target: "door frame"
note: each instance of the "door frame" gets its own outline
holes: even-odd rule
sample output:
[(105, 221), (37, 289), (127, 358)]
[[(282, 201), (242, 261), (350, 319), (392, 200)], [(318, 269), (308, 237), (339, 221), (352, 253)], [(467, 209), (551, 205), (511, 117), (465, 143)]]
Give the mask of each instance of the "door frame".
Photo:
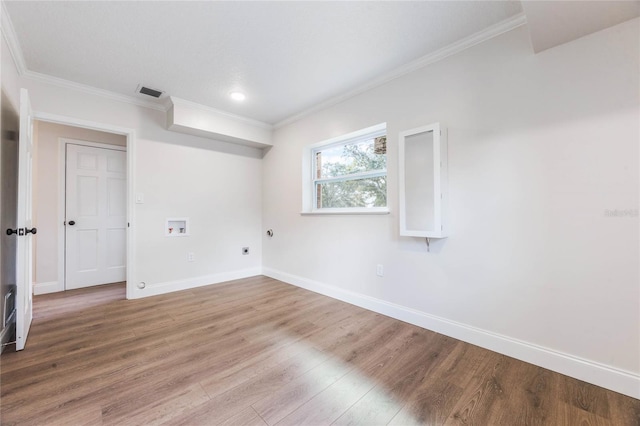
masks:
[[(136, 135), (134, 129), (79, 119), (67, 116), (34, 111), (34, 120), (76, 127), (122, 135), (126, 137), (127, 173), (127, 221), (129, 225), (126, 232), (126, 257), (127, 261), (126, 282), (126, 299), (133, 299), (135, 290), (135, 254), (136, 250), (135, 241), (135, 207), (134, 193), (135, 183), (135, 168)], [(64, 241), (64, 234), (59, 234), (58, 251), (58, 283), (64, 290), (65, 282)], [(64, 205), (60, 205), (57, 213), (58, 217), (59, 231), (64, 221)], [(64, 200), (64, 175), (58, 183), (58, 198)], [(60, 158), (62, 164), (66, 162), (66, 158)], [(62, 252), (59, 251), (62, 246)]]
[[(66, 146), (69, 144), (104, 149), (116, 150), (128, 152), (128, 146), (100, 143), (69, 138), (59, 137), (58, 140), (59, 164), (59, 177), (58, 204), (59, 208), (58, 215), (58, 219), (62, 218), (62, 221), (58, 220), (58, 287), (59, 291), (63, 291), (67, 289), (66, 282), (66, 228), (63, 224), (66, 216)], [(129, 175), (128, 170), (126, 178), (128, 185)], [(128, 247), (125, 247), (126, 252), (128, 253)], [(126, 197), (128, 202), (128, 192)], [(128, 258), (127, 260), (127, 269), (128, 267)]]

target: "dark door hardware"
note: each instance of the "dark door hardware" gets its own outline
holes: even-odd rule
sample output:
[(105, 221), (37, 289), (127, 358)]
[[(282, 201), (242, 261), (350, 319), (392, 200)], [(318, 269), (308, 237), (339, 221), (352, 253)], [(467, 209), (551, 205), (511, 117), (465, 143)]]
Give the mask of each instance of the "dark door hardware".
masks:
[(67, 223), (71, 226), (75, 225), (76, 222), (72, 220)]
[(25, 235), (30, 233), (35, 235), (37, 232), (37, 228), (33, 228), (29, 229), (25, 228), (12, 229), (10, 228), (6, 230), (6, 234), (10, 236), (11, 235), (16, 234), (19, 236), (25, 236)]

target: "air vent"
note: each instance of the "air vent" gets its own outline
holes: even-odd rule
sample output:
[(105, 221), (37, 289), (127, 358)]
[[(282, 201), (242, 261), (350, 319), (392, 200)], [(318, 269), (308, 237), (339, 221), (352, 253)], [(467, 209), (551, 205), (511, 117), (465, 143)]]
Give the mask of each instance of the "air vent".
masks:
[(156, 98), (160, 98), (160, 97), (164, 92), (141, 85), (139, 85), (137, 91), (139, 93), (150, 96)]

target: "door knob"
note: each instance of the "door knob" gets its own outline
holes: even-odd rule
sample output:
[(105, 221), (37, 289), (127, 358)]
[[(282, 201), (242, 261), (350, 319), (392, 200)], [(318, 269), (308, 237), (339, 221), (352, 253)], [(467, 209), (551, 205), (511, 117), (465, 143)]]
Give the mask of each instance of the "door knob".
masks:
[(75, 225), (75, 221), (72, 220), (67, 223), (71, 226)]
[(18, 230), (16, 228), (15, 230), (13, 229), (8, 228), (6, 231), (6, 234), (10, 236), (10, 235), (14, 234), (18, 234)]
[(29, 229), (25, 228), (25, 232), (26, 234), (30, 233), (34, 235), (37, 233), (37, 228), (34, 227), (34, 228)]

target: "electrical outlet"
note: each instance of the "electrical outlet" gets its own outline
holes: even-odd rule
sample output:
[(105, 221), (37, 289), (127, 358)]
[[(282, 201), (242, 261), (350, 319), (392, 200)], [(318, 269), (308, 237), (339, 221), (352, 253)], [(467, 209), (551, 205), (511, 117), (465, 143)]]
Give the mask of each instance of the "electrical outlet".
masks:
[(384, 268), (382, 264), (378, 264), (376, 270), (376, 272), (377, 276), (382, 277), (384, 276)]
[(242, 254), (244, 255), (248, 255), (249, 253), (249, 247), (243, 247), (242, 250)]
[(195, 260), (195, 254), (193, 252), (189, 252), (188, 254), (187, 252), (187, 261), (190, 262), (194, 262)]

